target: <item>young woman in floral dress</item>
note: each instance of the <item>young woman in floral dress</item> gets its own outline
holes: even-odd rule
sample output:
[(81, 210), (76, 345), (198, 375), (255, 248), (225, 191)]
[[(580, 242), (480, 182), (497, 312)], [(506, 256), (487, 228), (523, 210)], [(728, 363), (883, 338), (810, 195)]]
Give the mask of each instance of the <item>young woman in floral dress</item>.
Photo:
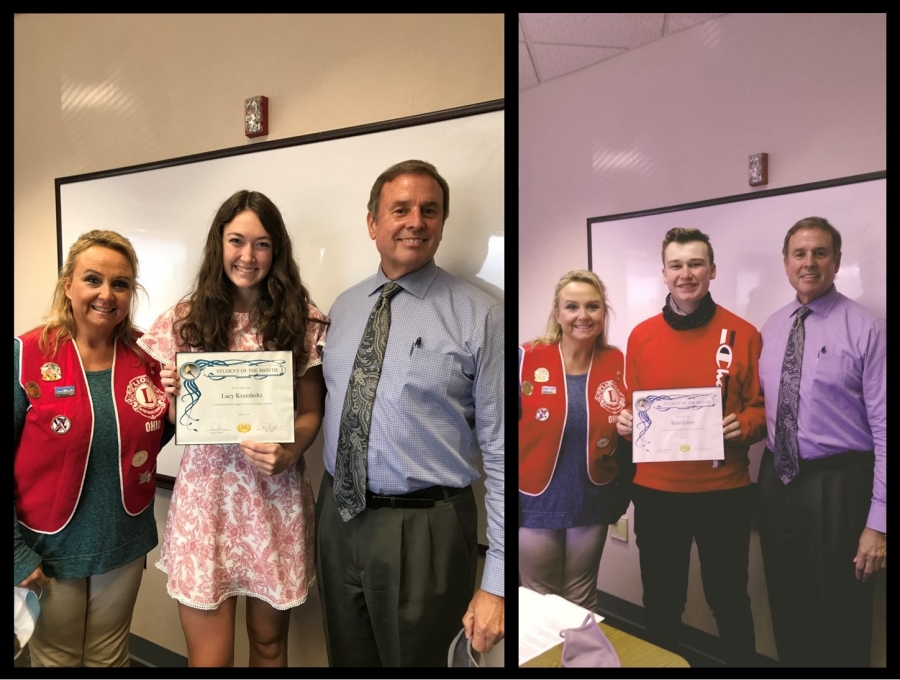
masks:
[(232, 445), (186, 445), (175, 484), (157, 567), (167, 573), (167, 591), (177, 601), (191, 666), (233, 666), (236, 596), (245, 595), (251, 666), (287, 666), (287, 637), (291, 608), (303, 603), (315, 578), (314, 537), (314, 501), (303, 455), (320, 430), (325, 392), (321, 368), (321, 349), (325, 341), (326, 317), (311, 303), (292, 253), (291, 241), (278, 208), (262, 193), (240, 190), (219, 208), (210, 228), (202, 261), (192, 293), (158, 318), (139, 343), (150, 355), (167, 365), (161, 375), (167, 392), (176, 398), (182, 385), (174, 365), (176, 352), (288, 350), (293, 353), (295, 372), (295, 442), (280, 444), (246, 441)]

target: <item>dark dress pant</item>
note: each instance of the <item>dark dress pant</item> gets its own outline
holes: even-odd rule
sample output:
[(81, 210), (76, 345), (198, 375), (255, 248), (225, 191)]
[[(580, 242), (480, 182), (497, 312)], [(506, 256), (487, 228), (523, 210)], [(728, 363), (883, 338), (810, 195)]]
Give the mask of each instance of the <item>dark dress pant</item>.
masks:
[(779, 660), (783, 665), (806, 667), (869, 667), (871, 658), (871, 641), (874, 589), (873, 579), (863, 582), (856, 579), (854, 561), (860, 536), (866, 524), (873, 490), (874, 457), (871, 453), (855, 452), (816, 462), (801, 461), (799, 475), (785, 486), (775, 472), (773, 453), (766, 448), (761, 464), (759, 478), (761, 496), (760, 535), (768, 595)]
[(462, 619), (474, 594), (477, 564), (477, 507), (471, 487), (445, 500), (436, 501), (433, 508), (368, 508), (348, 522), (343, 522), (333, 500), (332, 477), (325, 472), (316, 504), (318, 585), (322, 603), (329, 666), (378, 667), (447, 667), (448, 650), (452, 641), (462, 628)]
[(648, 640), (677, 653), (682, 625), (681, 618), (686, 604), (692, 543), (697, 543), (704, 594), (717, 623), (723, 660), (730, 666), (751, 666), (756, 664), (755, 635), (748, 588), (751, 501), (752, 492), (749, 486), (729, 490), (693, 493), (666, 492), (635, 485), (633, 491), (635, 534), (639, 554)]

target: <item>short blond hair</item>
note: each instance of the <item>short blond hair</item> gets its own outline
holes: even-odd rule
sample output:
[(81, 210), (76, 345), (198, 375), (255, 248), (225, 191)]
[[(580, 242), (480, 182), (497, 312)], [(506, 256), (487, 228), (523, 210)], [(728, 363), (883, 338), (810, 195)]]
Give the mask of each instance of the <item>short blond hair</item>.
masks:
[(547, 330), (545, 334), (534, 340), (532, 344), (559, 344), (562, 338), (562, 330), (556, 318), (561, 291), (567, 284), (575, 282), (584, 283), (594, 288), (600, 296), (604, 319), (604, 328), (595, 341), (595, 348), (600, 349), (611, 347), (608, 343), (609, 315), (610, 307), (605, 285), (594, 272), (587, 270), (572, 270), (561, 277), (555, 287), (553, 299), (553, 305), (549, 316)]
[(40, 349), (51, 357), (55, 355), (60, 343), (68, 339), (77, 339), (77, 329), (71, 301), (66, 294), (66, 284), (71, 281), (79, 257), (90, 248), (96, 246), (110, 249), (122, 255), (131, 267), (134, 279), (130, 310), (125, 317), (117, 326), (114, 333), (116, 339), (121, 340), (140, 355), (136, 342), (138, 336), (133, 321), (137, 305), (138, 291), (145, 292), (138, 280), (138, 259), (134, 248), (129, 239), (114, 231), (102, 230), (92, 230), (82, 234), (71, 246), (64, 264), (60, 270), (50, 309), (45, 321), (39, 342)]

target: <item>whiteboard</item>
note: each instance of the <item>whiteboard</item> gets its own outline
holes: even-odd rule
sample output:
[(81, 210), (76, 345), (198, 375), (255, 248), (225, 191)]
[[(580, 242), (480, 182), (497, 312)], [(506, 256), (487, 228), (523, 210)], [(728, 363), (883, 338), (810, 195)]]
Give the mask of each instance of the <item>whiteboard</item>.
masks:
[[(662, 278), (662, 242), (669, 228), (696, 228), (710, 236), (717, 274), (709, 286), (713, 300), (760, 329), (770, 315), (788, 303), (796, 294), (785, 274), (781, 252), (785, 234), (798, 220), (812, 216), (825, 217), (842, 236), (842, 260), (834, 283), (840, 292), (884, 316), (886, 312), (886, 173), (883, 172), (645, 211), (587, 219), (589, 266), (606, 285), (611, 307), (609, 340), (624, 351), (631, 331), (638, 323), (661, 312), (668, 290)], [(751, 449), (751, 477), (755, 482), (764, 441)]]
[[(56, 179), (58, 253), (60, 264), (72, 243), (86, 230), (107, 228), (129, 237), (139, 256), (140, 279), (149, 294), (140, 300), (135, 323), (146, 329), (158, 315), (190, 291), (212, 218), (220, 205), (237, 190), (246, 189), (263, 192), (279, 207), (291, 237), (301, 276), (316, 305), (326, 314), (339, 293), (376, 272), (381, 260), (366, 228), (366, 204), (376, 176), (394, 163), (414, 157), (433, 163), (450, 186), (450, 210), (436, 259), (438, 265), (503, 301), (504, 256), (504, 123), (503, 100), (363, 126), (247, 146), (100, 173)], [(170, 488), (180, 464), (182, 448), (169, 443), (158, 458), (158, 485)], [(321, 468), (321, 435), (305, 457)], [(483, 496), (483, 482), (475, 490)]]

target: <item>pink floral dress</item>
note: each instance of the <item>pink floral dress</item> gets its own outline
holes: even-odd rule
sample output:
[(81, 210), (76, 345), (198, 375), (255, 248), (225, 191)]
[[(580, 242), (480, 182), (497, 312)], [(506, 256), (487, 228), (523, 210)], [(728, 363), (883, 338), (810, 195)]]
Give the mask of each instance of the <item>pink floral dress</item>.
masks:
[[(200, 609), (215, 609), (228, 597), (243, 595), (260, 598), (282, 611), (303, 603), (316, 577), (314, 551), (315, 512), (313, 494), (303, 457), (293, 468), (272, 476), (261, 474), (243, 455), (238, 445), (187, 445), (184, 450), (171, 501), (157, 567), (168, 575), (167, 592), (182, 604)], [(175, 307), (164, 312), (138, 342), (154, 359), (173, 364), (177, 351), (189, 351), (174, 334)], [(247, 313), (234, 313), (231, 351), (252, 351), (262, 349)], [(297, 367), (298, 378), (310, 367), (321, 364), (321, 349), (325, 343), (325, 324), (309, 323), (306, 346), (309, 356), (307, 366)], [(310, 318), (325, 320), (326, 316), (310, 304)]]

